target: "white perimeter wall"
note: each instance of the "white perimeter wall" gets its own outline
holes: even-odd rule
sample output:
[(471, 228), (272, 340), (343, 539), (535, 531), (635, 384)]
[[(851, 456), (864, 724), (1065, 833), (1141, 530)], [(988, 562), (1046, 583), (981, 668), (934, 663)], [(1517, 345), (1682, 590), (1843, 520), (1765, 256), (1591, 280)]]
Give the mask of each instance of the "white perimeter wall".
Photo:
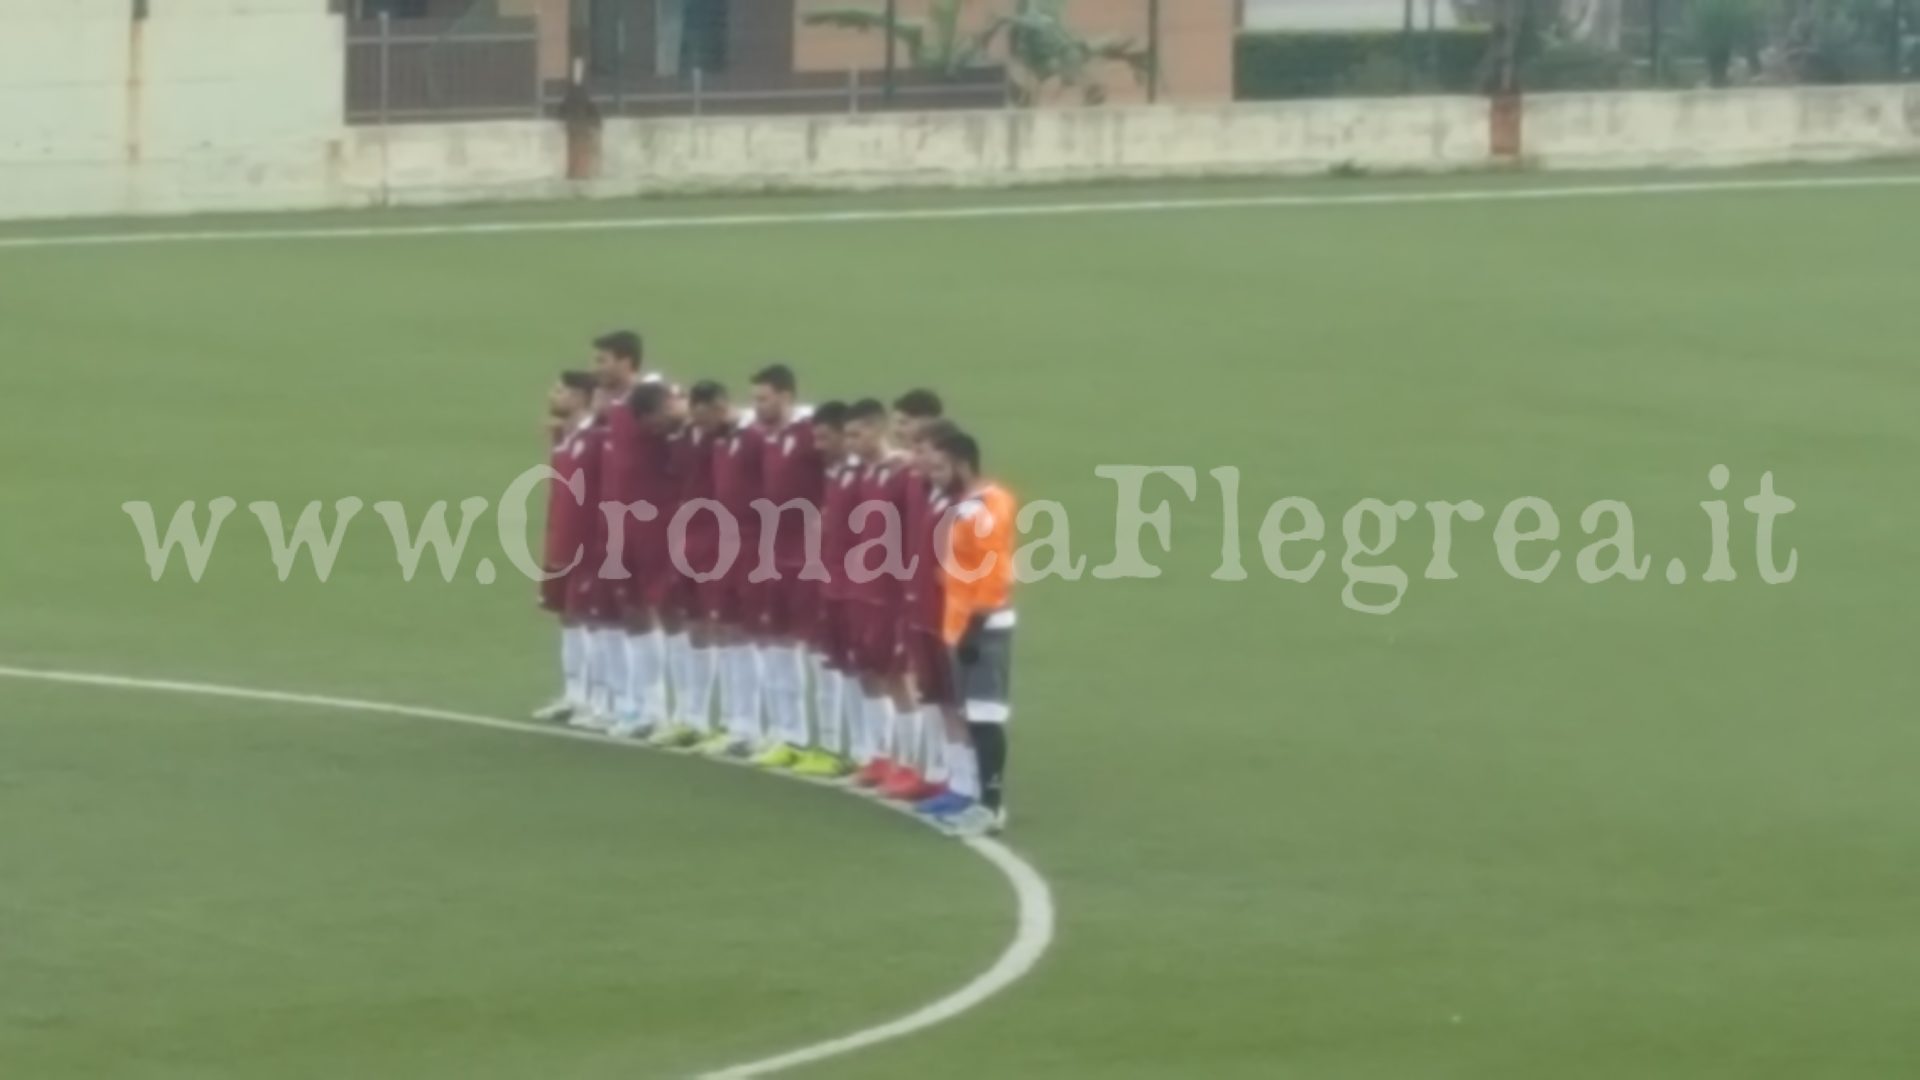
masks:
[[(347, 128), (342, 117), (343, 28), (319, 0), (152, 0), (153, 15), (134, 33), (127, 0), (0, 0), (0, 218), (336, 207), (684, 191), (1001, 184), (1087, 178), (1313, 173), (1344, 165), (1375, 169), (1453, 169), (1491, 164), (1489, 106), (1483, 99), (1438, 97), (1285, 102), (1212, 107), (1146, 107), (812, 117), (613, 120), (604, 125), (600, 176), (584, 183), (565, 180), (566, 139), (557, 122), (533, 120)], [(1920, 153), (1920, 85), (1534, 96), (1524, 106), (1525, 157), (1548, 168), (1623, 167), (1849, 159)]]
[(153, 17), (135, 25), (128, 0), (0, 0), (0, 217), (266, 208), (315, 200), (312, 189), (343, 126), (342, 26), (320, 0), (152, 0)]

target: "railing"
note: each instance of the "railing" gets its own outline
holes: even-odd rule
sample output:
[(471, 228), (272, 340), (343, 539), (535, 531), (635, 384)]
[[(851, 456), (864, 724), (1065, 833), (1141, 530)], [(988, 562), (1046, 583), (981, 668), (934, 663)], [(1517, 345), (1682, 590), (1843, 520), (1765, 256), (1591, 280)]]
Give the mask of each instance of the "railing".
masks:
[[(1010, 98), (1007, 76), (1003, 68), (987, 67), (940, 77), (907, 74), (887, 83), (875, 73), (852, 69), (846, 72), (797, 73), (778, 78), (706, 73), (697, 68), (682, 78), (636, 78), (604, 77), (588, 80), (582, 85), (598, 110), (605, 116), (688, 116), (757, 114), (858, 113), (894, 110), (920, 110), (1006, 107)], [(556, 105), (566, 88), (563, 83), (549, 87), (549, 105)]]
[(346, 41), (346, 111), (349, 124), (538, 116), (544, 112), (546, 88), (540, 73), (540, 32), (532, 19), (463, 20), (393, 19), (383, 15), (377, 19), (348, 21)]
[[(351, 18), (347, 25), (346, 113), (353, 124), (555, 115), (566, 101), (609, 117), (1003, 108), (1446, 93), (1455, 94), (1920, 80), (1920, 0), (1461, 0), (964, 0), (651, 0), (577, 0), (569, 7), (545, 6), (543, 19), (492, 17), (492, 3), (420, 0), (418, 10), (462, 10), (450, 19)], [(376, 10), (375, 0), (336, 0), (356, 14)]]

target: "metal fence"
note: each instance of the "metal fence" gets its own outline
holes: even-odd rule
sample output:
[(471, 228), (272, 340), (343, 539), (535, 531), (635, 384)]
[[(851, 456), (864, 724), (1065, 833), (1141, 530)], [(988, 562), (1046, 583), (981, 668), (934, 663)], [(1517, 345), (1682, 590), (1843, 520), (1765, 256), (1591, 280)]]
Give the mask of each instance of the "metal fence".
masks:
[(501, 18), (505, 0), (335, 0), (348, 18), (347, 112), (355, 123), (523, 116), (589, 108), (603, 117), (1033, 107), (1305, 97), (1885, 81), (1920, 78), (1920, 0), (774, 0), (518, 0), (510, 9), (536, 15)]
[(1180, 0), (1100, 0), (1097, 4), (1023, 0), (775, 0), (764, 4), (612, 0), (585, 0), (574, 5), (573, 50), (580, 60), (582, 86), (595, 105), (609, 116), (733, 113), (856, 112), (896, 109), (990, 108), (1068, 98), (1106, 100), (1113, 75), (1122, 74), (1138, 96), (1145, 96), (1151, 80), (1134, 73), (1150, 69), (1157, 10)]
[(374, 19), (348, 20), (346, 42), (346, 110), (348, 123), (393, 123), (413, 121), (537, 116), (544, 113), (546, 90), (540, 63), (540, 31), (533, 19), (397, 19), (383, 13)]
[(1236, 96), (1244, 99), (1442, 92), (1460, 93), (1893, 82), (1920, 79), (1920, 0), (1242, 0), (1246, 20), (1235, 49)]

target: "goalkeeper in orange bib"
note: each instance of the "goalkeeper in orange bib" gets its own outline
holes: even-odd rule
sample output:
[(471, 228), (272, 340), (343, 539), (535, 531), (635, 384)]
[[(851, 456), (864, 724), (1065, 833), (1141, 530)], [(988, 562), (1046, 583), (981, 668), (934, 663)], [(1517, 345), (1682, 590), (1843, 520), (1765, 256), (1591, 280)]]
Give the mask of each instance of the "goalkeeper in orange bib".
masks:
[(973, 754), (952, 753), (950, 787), (963, 798), (941, 807), (933, 819), (947, 831), (964, 837), (1001, 832), (1007, 821), (1004, 792), (1008, 755), (1007, 726), (1011, 718), (1011, 662), (1015, 613), (1012, 601), (1017, 500), (1006, 488), (982, 475), (978, 441), (955, 428), (935, 432), (925, 455), (931, 484), (954, 499), (938, 541), (945, 596), (943, 636), (953, 651), (960, 711)]

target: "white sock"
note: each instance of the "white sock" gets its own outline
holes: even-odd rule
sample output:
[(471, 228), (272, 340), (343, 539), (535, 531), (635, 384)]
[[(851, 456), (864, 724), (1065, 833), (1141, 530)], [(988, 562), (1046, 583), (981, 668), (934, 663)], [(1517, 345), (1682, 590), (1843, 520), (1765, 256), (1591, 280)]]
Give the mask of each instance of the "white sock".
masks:
[(604, 681), (608, 690), (611, 710), (615, 717), (629, 718), (638, 715), (638, 705), (632, 695), (632, 684), (629, 677), (629, 654), (625, 632), (617, 628), (602, 628), (595, 633)]
[(661, 710), (656, 708), (656, 699), (664, 699), (663, 656), (660, 647), (660, 635), (654, 632), (628, 634), (626, 638), (630, 692), (636, 707), (636, 714), (650, 724), (658, 722), (661, 718)]
[(760, 713), (761, 697), (760, 657), (758, 649), (751, 644), (742, 643), (723, 647), (721, 659), (725, 689), (724, 707), (727, 728), (735, 737), (756, 743), (761, 737)]
[(688, 698), (692, 680), (691, 664), (692, 660), (691, 638), (683, 631), (665, 636), (666, 680), (672, 701), (669, 714), (676, 723), (689, 723), (684, 715), (688, 710)]
[(918, 709), (919, 723), (919, 743), (923, 761), (923, 776), (930, 783), (937, 784), (946, 782), (950, 774), (946, 754), (947, 745), (942, 711), (936, 706), (923, 705)]
[(864, 698), (864, 716), (871, 756), (893, 758), (895, 749), (893, 742), (895, 723), (895, 711), (891, 697), (883, 695)]
[(803, 658), (799, 647), (788, 642), (762, 646), (761, 653), (767, 710), (772, 736), (795, 748), (808, 746)]
[(847, 752), (841, 696), (844, 691), (844, 677), (815, 656), (813, 670), (814, 713), (819, 747), (829, 753), (844, 756)]
[(562, 627), (561, 642), (561, 665), (563, 676), (563, 701), (576, 708), (586, 708), (589, 701), (589, 657), (591, 642), (586, 628), (577, 626)]
[(713, 727), (712, 710), (718, 650), (711, 646), (694, 647), (689, 643), (687, 663), (688, 674), (685, 683), (676, 683), (676, 691), (684, 693), (684, 707), (680, 709), (681, 719), (703, 735), (711, 732)]
[(917, 770), (922, 766), (922, 742), (920, 730), (920, 718), (917, 709), (900, 709), (896, 707), (893, 712), (893, 742), (894, 748), (893, 761), (904, 767)]
[(856, 765), (864, 766), (872, 762), (877, 753), (867, 713), (867, 700), (859, 680), (852, 676), (846, 676), (842, 704), (842, 715), (851, 756)]
[(952, 792), (978, 801), (980, 795), (977, 763), (971, 744), (964, 742), (948, 741), (946, 745), (946, 759), (948, 770), (948, 787)]

